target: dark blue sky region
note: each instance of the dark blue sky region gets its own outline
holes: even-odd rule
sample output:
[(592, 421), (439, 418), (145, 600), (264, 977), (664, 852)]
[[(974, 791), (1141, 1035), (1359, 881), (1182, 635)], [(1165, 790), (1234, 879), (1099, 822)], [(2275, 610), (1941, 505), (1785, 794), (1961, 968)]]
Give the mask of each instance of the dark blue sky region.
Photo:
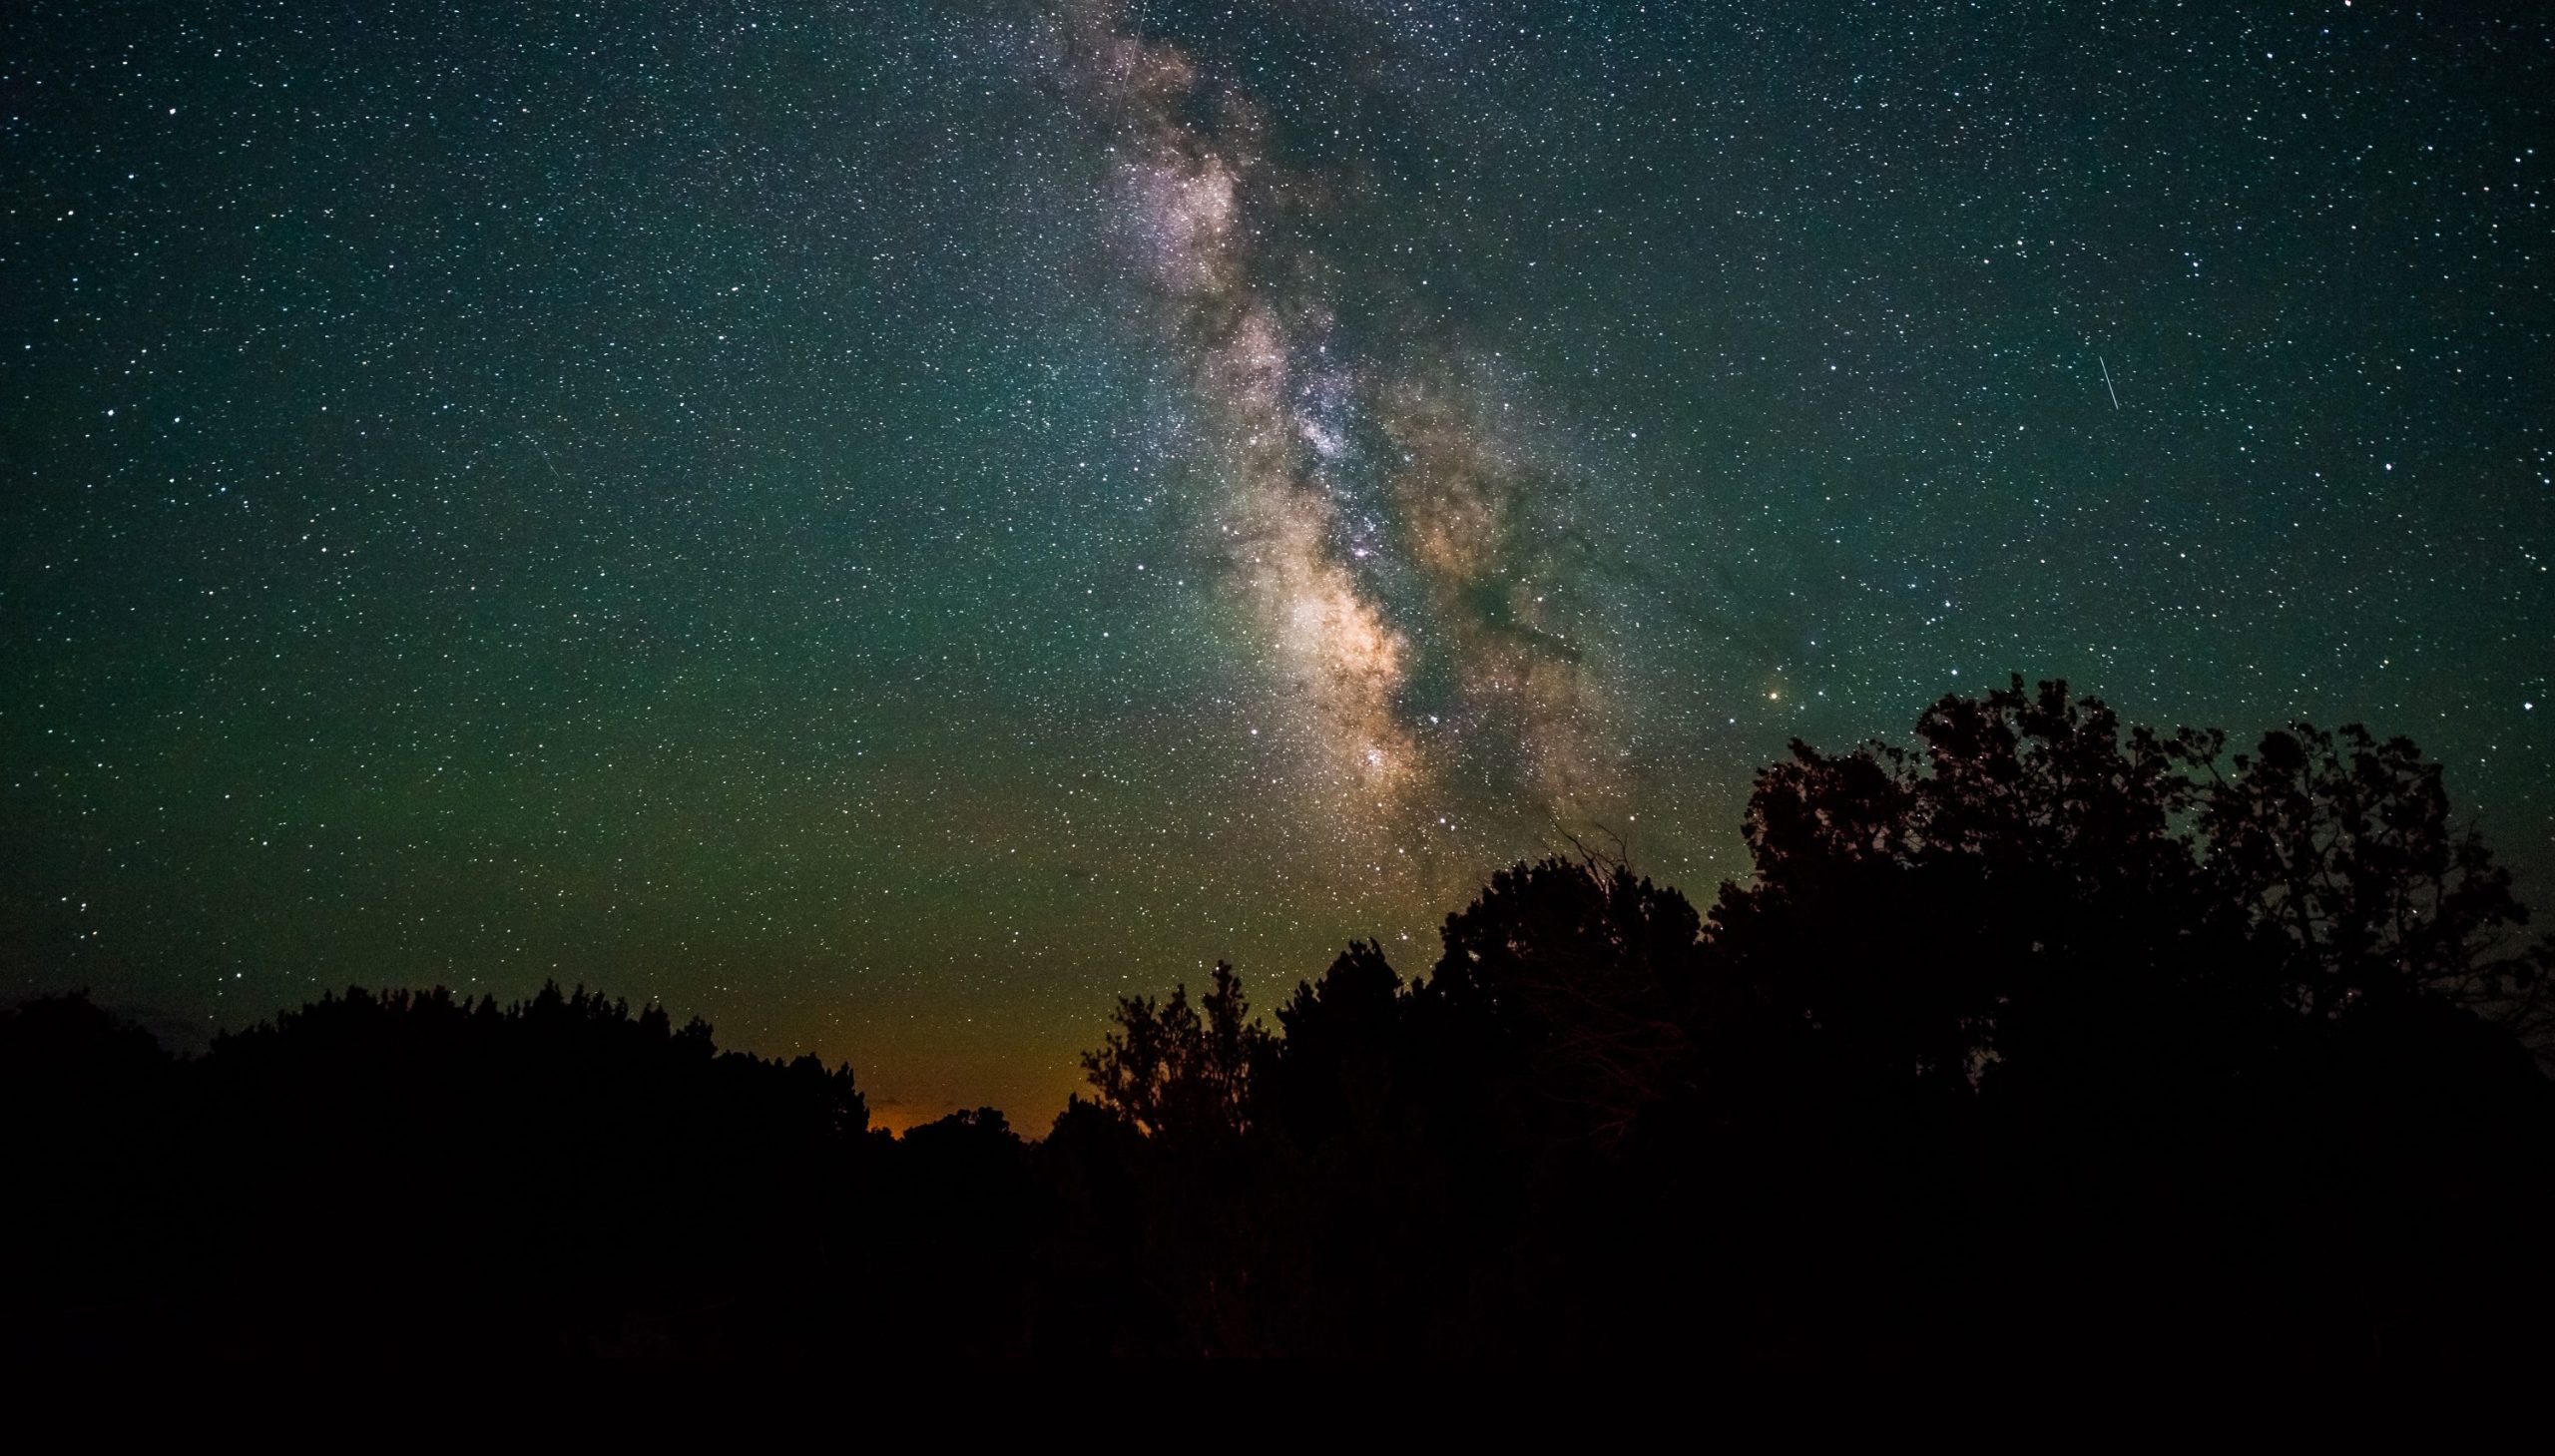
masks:
[(2555, 22), (2541, 7), (1588, 4), (956, 0), (943, 5), (16, 5), (0, 24), (0, 969), (13, 993), (76, 985), (190, 1037), (358, 980), (527, 993), (551, 976), (709, 1016), (731, 1044), (851, 1059), (889, 1124), (988, 1102), (1033, 1125), (1063, 1099), (1116, 991), (1158, 988), (1231, 957), (1267, 1000), (1354, 934), (1424, 970), (1436, 921), (1499, 863), (1598, 830), (1700, 898), (1741, 866), (1737, 828), (1752, 773), (1796, 734), (1829, 747), (1904, 728), (1941, 693), (2061, 676), (2141, 721), (2259, 730), (2300, 715), (2415, 736), (2536, 899), (2555, 893), (2555, 488), (2547, 168)]

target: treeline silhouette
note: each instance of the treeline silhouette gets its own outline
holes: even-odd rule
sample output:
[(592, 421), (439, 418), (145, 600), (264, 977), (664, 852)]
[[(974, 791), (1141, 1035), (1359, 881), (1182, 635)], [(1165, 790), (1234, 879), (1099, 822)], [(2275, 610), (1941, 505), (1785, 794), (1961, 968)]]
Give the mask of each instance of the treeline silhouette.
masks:
[(1443, 927), (1441, 954), (1416, 978), (1357, 943), (1259, 1021), (1230, 966), (1199, 991), (1121, 1000), (1079, 1098), (1033, 1143), (988, 1108), (889, 1137), (873, 1130), (849, 1069), (717, 1052), (708, 1026), (555, 986), (512, 1008), (437, 992), (333, 996), (181, 1061), (79, 996), (37, 999), (0, 1018), (0, 1115), (17, 1259), (8, 1328), (19, 1351), (389, 1357), (481, 1353), (786, 1358), (1286, 1353), (1360, 1357), (1680, 1354), (1725, 1371), (1776, 1366), (2005, 1369), (2133, 1363), (2479, 1371), (2542, 1357), (2555, 1270), (2555, 1091), (2541, 1067), (2555, 942), (2523, 940), (2524, 910), (2480, 839), (2453, 826), (2439, 771), (2405, 740), (2296, 726), (2231, 756), (2220, 732), (2126, 730), (2101, 703), (2019, 680), (1980, 699), (1945, 698), (1918, 721), (1916, 748), (1794, 749), (1759, 775), (1745, 826), (1755, 872), (1702, 911), (1598, 848), (1509, 868)]

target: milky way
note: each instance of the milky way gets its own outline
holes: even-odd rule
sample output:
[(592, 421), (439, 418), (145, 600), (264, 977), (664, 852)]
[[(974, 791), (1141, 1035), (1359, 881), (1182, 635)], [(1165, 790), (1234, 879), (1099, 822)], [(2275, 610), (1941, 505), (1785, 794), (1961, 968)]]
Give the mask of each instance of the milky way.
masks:
[(1357, 936), (1422, 972), (1441, 918), (1514, 857), (1601, 841), (1701, 899), (1735, 872), (1751, 776), (1797, 736), (1826, 747), (1893, 733), (1942, 693), (2061, 675), (2139, 721), (2256, 730), (2298, 715), (2413, 735), (2540, 904), (2555, 898), (2555, 448), (2549, 163), (2555, 39), (2545, 7), (1926, 4), (1855, 7), (1428, 0), (954, 0), (920, 6), (277, 4), (252, 7), (9, 6), (0, 19), (0, 968), (13, 992), (84, 985), (183, 1044), (356, 980), (526, 995), (554, 976), (712, 1019), (724, 1044), (852, 1060), (888, 1124), (991, 1102), (1032, 1128), (1063, 1100), (1115, 994), (1197, 979), (1230, 957), (1264, 1005)]
[[(1336, 301), (1299, 279), (1321, 277), (1328, 258), (1272, 256), (1266, 213), (1318, 207), (1322, 179), (1293, 177), (1265, 153), (1261, 110), (1244, 91), (1209, 78), (1181, 48), (1137, 35), (1118, 0), (1087, 0), (1067, 8), (1053, 54), (1069, 86), (1097, 113), (1112, 161), (1110, 202), (1122, 245), (1159, 303), (1160, 323), (1186, 368), (1186, 391), (1209, 421), (1193, 448), (1217, 499), (1204, 518), (1217, 568), (1248, 600), (1272, 674), (1308, 753), (1303, 778), (1336, 813), (1390, 830), (1448, 805), (1447, 779), (1466, 779), (1464, 799), (1539, 803), (1559, 818), (1580, 809), (1595, 759), (1585, 738), (1592, 700), (1583, 651), (1546, 621), (1534, 540), (1569, 487), (1559, 476), (1531, 468), (1457, 362), (1416, 366), (1337, 344)], [(1398, 575), (1416, 580), (1417, 598), (1395, 611), (1389, 583)]]

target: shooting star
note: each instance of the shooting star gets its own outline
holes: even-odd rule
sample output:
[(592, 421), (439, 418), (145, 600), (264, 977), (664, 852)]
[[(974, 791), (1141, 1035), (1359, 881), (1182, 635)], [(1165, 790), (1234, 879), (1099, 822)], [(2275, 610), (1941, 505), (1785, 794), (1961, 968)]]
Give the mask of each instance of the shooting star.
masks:
[(568, 484), (546, 447), (537, 434), (526, 430), (525, 437), (544, 461), (545, 465), (558, 483), (564, 487)]
[(2103, 378), (2113, 407), (2116, 412), (2121, 408), (2113, 382), (2108, 372), (2107, 360), (2098, 354), (2098, 363), (2101, 367)]

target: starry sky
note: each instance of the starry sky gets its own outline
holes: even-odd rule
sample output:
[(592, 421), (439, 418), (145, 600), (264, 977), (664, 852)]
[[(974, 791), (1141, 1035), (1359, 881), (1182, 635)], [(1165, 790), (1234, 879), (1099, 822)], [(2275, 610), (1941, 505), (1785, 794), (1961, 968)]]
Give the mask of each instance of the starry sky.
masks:
[(2555, 13), (2529, 4), (1518, 3), (1510, 0), (911, 0), (877, 4), (24, 3), (0, 16), (0, 990), (86, 987), (182, 1043), (355, 981), (527, 994), (554, 976), (711, 1018), (728, 1045), (850, 1059), (887, 1126), (988, 1102), (1043, 1127), (1119, 991), (1160, 989), (1231, 957), (1266, 1003), (1355, 935), (1424, 970), (1437, 922), (1501, 862), (1597, 834), (1701, 899), (1743, 864), (1737, 828), (1752, 772), (1796, 735), (1830, 747), (1905, 728), (1941, 693), (2060, 676), (2144, 721), (2257, 730), (2299, 715), (2416, 736), (2536, 900), (2555, 899)]

